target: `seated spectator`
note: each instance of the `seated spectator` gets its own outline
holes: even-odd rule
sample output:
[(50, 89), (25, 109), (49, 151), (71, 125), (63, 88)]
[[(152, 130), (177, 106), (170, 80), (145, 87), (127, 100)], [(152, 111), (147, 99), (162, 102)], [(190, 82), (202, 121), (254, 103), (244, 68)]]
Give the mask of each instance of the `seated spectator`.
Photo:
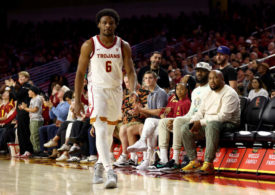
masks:
[[(57, 106), (58, 107), (54, 107), (52, 103), (48, 101), (46, 104), (50, 109), (49, 113), (51, 119), (55, 119), (56, 120), (55, 124), (53, 124), (41, 127), (39, 130), (40, 143), (40, 147), (42, 151), (45, 151), (44, 144), (45, 143), (51, 139), (56, 135), (58, 129), (61, 125), (66, 119), (68, 114), (70, 104), (66, 101), (66, 97), (68, 94), (69, 93), (65, 94), (71, 89), (67, 88), (69, 87), (63, 86), (62, 87), (58, 93), (58, 98), (62, 100)], [(57, 153), (58, 154), (56, 149), (54, 149), (53, 154), (49, 157), (53, 157), (53, 158), (57, 157)]]
[(139, 104), (143, 107), (145, 107), (147, 103), (147, 98), (150, 91), (147, 90), (139, 87), (137, 90), (138, 98), (139, 96), (138, 100), (132, 98), (128, 92), (129, 87), (129, 83), (127, 75), (125, 76), (124, 77), (124, 81), (126, 89), (126, 94), (123, 99), (122, 112), (123, 114), (122, 121), (117, 127), (118, 132), (114, 132), (119, 135), (119, 138), (121, 142), (122, 148), (122, 153), (117, 161), (114, 165), (120, 167), (124, 167), (128, 166), (137, 165), (137, 157), (136, 153), (130, 153), (130, 159), (128, 159), (128, 155), (127, 148), (130, 144), (132, 144), (137, 141), (136, 135), (130, 138), (128, 138), (128, 132), (132, 128), (136, 130), (138, 132), (142, 129), (145, 118), (145, 117), (139, 114), (133, 114), (132, 111), (135, 107), (138, 103)]
[(269, 95), (265, 88), (265, 85), (264, 87), (263, 83), (259, 77), (254, 77), (252, 81), (252, 88), (249, 93), (248, 95), (248, 99), (251, 100), (258, 96), (263, 96), (267, 98), (269, 97)]
[[(223, 75), (219, 70), (215, 70), (210, 72), (209, 77), (209, 85), (211, 90), (205, 94), (205, 97), (202, 102), (197, 113), (191, 118), (190, 123), (183, 125), (181, 129), (182, 133), (183, 144), (188, 156), (190, 160), (190, 163), (181, 169), (182, 172), (187, 173), (193, 172), (199, 170), (201, 174), (213, 174), (215, 171), (213, 165), (213, 161), (215, 157), (218, 146), (220, 132), (225, 130), (232, 130), (238, 127), (240, 123), (240, 101), (237, 93), (232, 88), (225, 84), (224, 80)], [(197, 158), (196, 153), (196, 148), (195, 139), (203, 139), (206, 138), (206, 147), (204, 161), (202, 168)]]
[[(160, 88), (157, 84), (157, 75), (155, 72), (151, 71), (147, 71), (144, 75), (144, 81), (143, 81), (150, 92), (150, 93), (147, 97), (147, 107), (143, 108), (141, 104), (136, 105), (135, 104), (133, 109), (131, 109), (128, 113), (133, 116), (138, 116), (141, 114), (146, 116), (157, 115), (158, 117), (158, 113), (162, 110), (161, 109), (166, 106), (167, 102), (167, 95), (164, 89)], [(139, 130), (143, 128), (143, 123), (139, 123), (134, 126), (133, 125), (127, 128), (127, 133), (122, 134), (123, 130), (124, 129), (120, 129), (120, 139), (122, 142), (122, 145), (125, 150), (120, 156), (118, 160), (113, 164), (116, 166), (122, 166), (127, 163), (127, 149), (127, 145), (126, 148), (123, 144), (127, 144), (129, 140), (129, 145), (130, 145), (134, 144), (136, 140), (135, 137), (141, 134)], [(144, 109), (144, 112), (140, 112), (141, 109)], [(154, 114), (155, 111), (157, 114)], [(124, 137), (127, 136), (128, 138)], [(143, 155), (146, 156), (146, 154)], [(134, 158), (134, 156), (131, 157)]]
[(240, 93), (240, 95), (247, 97), (249, 92), (252, 88), (252, 81), (254, 77), (254, 74), (252, 70), (251, 69), (247, 69), (245, 72), (245, 76), (244, 80), (240, 83), (238, 83), (238, 89)]
[(2, 151), (2, 153), (6, 153), (8, 152), (7, 143), (10, 142), (14, 142), (15, 140), (15, 127), (14, 129), (15, 124), (14, 122), (16, 115), (16, 104), (14, 101), (13, 96), (10, 92), (10, 88), (8, 87), (6, 87), (2, 95), (2, 102), (0, 106), (0, 151)]
[(144, 161), (136, 168), (142, 170), (147, 169), (150, 164), (151, 153), (156, 145), (158, 131), (157, 129), (161, 120), (167, 117), (166, 124), (170, 129), (173, 123), (173, 118), (180, 116), (184, 116), (189, 110), (191, 104), (190, 100), (192, 91), (195, 87), (195, 80), (187, 74), (185, 77), (188, 77), (187, 82), (180, 82), (176, 87), (175, 94), (170, 97), (167, 105), (165, 108), (158, 110), (150, 110), (153, 116), (159, 116), (161, 119), (155, 118), (147, 118), (145, 121), (141, 136), (139, 140), (133, 145), (126, 149), (130, 152), (135, 152), (147, 150), (147, 155), (144, 159)]
[(39, 97), (40, 89), (35, 86), (30, 86), (28, 93), (31, 99), (29, 107), (28, 106), (28, 105), (23, 102), (22, 104), (18, 106), (20, 110), (24, 110), (29, 113), (30, 121), (30, 134), (31, 132), (30, 139), (31, 143), (32, 143), (34, 154), (38, 154), (42, 151), (40, 150), (39, 133), (39, 128), (43, 125), (44, 121), (42, 114), (42, 100), (40, 96)]
[(258, 67), (257, 72), (260, 77), (260, 78), (265, 86), (266, 86), (267, 91), (270, 92), (272, 88), (273, 90), (275, 87), (274, 83), (274, 79), (271, 77), (269, 69), (269, 65), (267, 63), (261, 62), (263, 63), (258, 63)]

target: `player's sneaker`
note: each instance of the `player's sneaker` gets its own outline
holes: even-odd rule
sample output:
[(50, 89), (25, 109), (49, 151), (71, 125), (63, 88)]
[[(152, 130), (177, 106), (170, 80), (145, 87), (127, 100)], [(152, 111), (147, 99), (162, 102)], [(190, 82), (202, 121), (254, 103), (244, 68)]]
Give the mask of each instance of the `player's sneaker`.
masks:
[(104, 168), (102, 163), (96, 163), (94, 167), (94, 171), (93, 182), (94, 184), (98, 184), (103, 183), (103, 178)]
[(139, 140), (134, 144), (133, 145), (128, 147), (127, 150), (129, 152), (135, 152), (146, 151), (148, 148), (145, 142), (140, 139), (141, 140)]
[(198, 172), (198, 173), (206, 175), (213, 174), (215, 173), (215, 169), (214, 168), (213, 163), (208, 162), (204, 162), (203, 165)]
[(202, 165), (198, 162), (194, 160), (192, 161), (190, 161), (189, 164), (182, 168), (180, 171), (184, 173), (189, 173), (196, 172), (201, 166)]
[(109, 171), (108, 169), (107, 175), (107, 179), (105, 183), (105, 188), (109, 189), (114, 188), (118, 187), (117, 186), (117, 174), (113, 171), (115, 170), (110, 169)]

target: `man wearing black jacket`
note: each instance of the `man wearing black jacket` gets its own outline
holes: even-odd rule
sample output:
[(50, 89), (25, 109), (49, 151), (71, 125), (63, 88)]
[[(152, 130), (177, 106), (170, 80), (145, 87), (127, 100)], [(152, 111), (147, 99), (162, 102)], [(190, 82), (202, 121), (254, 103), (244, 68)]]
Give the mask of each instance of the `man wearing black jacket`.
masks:
[(11, 92), (15, 98), (17, 102), (16, 111), (17, 109), (17, 131), (20, 149), (21, 158), (22, 157), (29, 157), (33, 151), (33, 149), (32, 145), (30, 141), (30, 136), (29, 121), (30, 121), (29, 117), (29, 113), (24, 110), (21, 110), (17, 107), (23, 103), (23, 102), (26, 103), (28, 107), (30, 103), (30, 98), (28, 94), (29, 87), (31, 86), (28, 82), (30, 77), (29, 73), (25, 71), (22, 71), (18, 73), (18, 77), (19, 87), (16, 87), (16, 82), (11, 79), (8, 81), (6, 81), (6, 85), (9, 85), (11, 89)]
[(170, 84), (168, 74), (164, 69), (160, 67), (161, 61), (162, 56), (160, 52), (156, 51), (154, 52), (153, 52), (150, 58), (150, 60), (151, 64), (142, 68), (139, 72), (138, 75), (138, 81), (141, 85), (142, 83), (144, 74), (146, 73), (144, 72), (150, 71), (150, 70), (155, 72), (157, 75), (158, 76), (157, 83), (159, 87), (166, 89), (170, 88)]

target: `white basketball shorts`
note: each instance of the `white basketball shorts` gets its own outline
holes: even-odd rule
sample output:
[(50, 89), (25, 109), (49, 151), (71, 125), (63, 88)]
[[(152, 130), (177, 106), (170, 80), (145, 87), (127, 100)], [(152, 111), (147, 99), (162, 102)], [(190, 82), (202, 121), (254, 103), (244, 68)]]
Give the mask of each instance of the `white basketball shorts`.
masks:
[(112, 125), (116, 125), (121, 117), (121, 111), (123, 94), (122, 87), (112, 88), (103, 88), (92, 86), (88, 86), (88, 92), (89, 106), (91, 109), (92, 113), (90, 117), (90, 122), (92, 123), (99, 119), (108, 123), (106, 124)]

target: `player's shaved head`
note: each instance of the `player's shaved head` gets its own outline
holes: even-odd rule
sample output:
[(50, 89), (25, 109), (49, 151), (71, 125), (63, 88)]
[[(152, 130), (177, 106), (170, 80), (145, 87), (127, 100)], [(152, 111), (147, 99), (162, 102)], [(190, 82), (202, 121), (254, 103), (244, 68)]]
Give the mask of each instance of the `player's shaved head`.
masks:
[(217, 70), (212, 70), (209, 74), (208, 81), (209, 79), (209, 85), (212, 90), (217, 91), (218, 91), (223, 88), (224, 84), (225, 84), (224, 81), (224, 77), (221, 71)]

